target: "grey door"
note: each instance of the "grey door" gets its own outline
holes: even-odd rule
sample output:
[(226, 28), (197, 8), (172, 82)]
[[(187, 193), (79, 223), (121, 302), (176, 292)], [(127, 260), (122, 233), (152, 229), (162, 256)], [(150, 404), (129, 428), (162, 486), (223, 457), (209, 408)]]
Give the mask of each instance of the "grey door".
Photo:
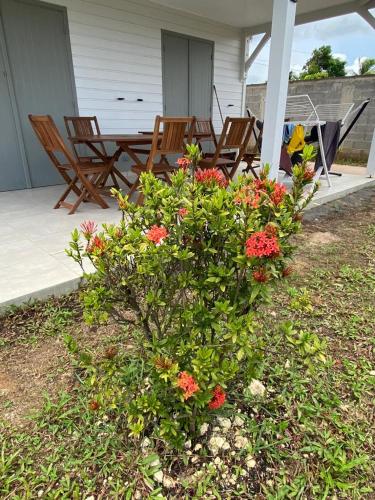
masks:
[(163, 99), (165, 116), (181, 116), (194, 115), (200, 117), (210, 117), (212, 112), (213, 63), (213, 52), (214, 46), (213, 42), (167, 32), (162, 32), (163, 66)]
[[(7, 68), (5, 66), (5, 60), (0, 46), (0, 190), (21, 189), (26, 187), (26, 182), (25, 173), (16, 126), (14, 114), (14, 104), (11, 99), (11, 90), (9, 85)], [(1, 34), (1, 26), (0, 28), (0, 36)]]
[(32, 187), (36, 187), (56, 184), (63, 182), (38, 142), (28, 120), (28, 114), (51, 114), (62, 132), (63, 130), (63, 116), (76, 114), (75, 96), (65, 8), (55, 6), (31, 0), (0, 0), (0, 6), (5, 38), (6, 46), (16, 99), (19, 118)]

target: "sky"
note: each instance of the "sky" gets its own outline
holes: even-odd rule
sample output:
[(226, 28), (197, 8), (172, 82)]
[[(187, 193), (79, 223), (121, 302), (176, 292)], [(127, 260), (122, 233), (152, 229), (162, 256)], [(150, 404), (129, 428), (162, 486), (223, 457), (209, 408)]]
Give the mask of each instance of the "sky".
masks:
[[(333, 54), (344, 59), (348, 70), (358, 69), (358, 57), (368, 57), (375, 58), (375, 30), (362, 18), (357, 14), (347, 15), (298, 26), (294, 30), (294, 35), (291, 68), (293, 70), (299, 72), (306, 61), (310, 56), (313, 50), (323, 45), (331, 45)], [(248, 83), (262, 83), (267, 80), (269, 51), (270, 45), (269, 41), (260, 53), (250, 69), (247, 80)], [(257, 42), (261, 37), (261, 35), (253, 38), (251, 45), (251, 49), (256, 46)], [(370, 11), (375, 16), (375, 8)]]

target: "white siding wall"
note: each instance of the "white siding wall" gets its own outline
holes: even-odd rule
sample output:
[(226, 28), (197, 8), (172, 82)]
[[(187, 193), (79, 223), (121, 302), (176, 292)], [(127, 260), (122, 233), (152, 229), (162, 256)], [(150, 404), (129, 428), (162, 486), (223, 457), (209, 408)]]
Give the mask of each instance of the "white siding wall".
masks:
[[(240, 79), (241, 61), (241, 35), (239, 30), (212, 22), (198, 17), (162, 7), (145, 0), (51, 0), (49, 2), (67, 6), (74, 70), (80, 115), (97, 115), (103, 132), (124, 133), (152, 128), (155, 114), (163, 114), (162, 103), (162, 73), (161, 30), (163, 29), (215, 41), (214, 79), (224, 115), (240, 116), (243, 86)], [(212, 106), (215, 128), (220, 129), (221, 122), (215, 98)], [(125, 101), (118, 101), (117, 97), (124, 97)], [(144, 102), (136, 102), (139, 97)]]

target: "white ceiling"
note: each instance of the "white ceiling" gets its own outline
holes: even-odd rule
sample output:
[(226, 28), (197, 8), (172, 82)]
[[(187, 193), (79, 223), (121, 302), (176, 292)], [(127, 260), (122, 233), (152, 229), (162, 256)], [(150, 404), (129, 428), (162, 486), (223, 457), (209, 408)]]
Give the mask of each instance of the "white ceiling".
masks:
[[(219, 22), (242, 28), (251, 28), (258, 27), (253, 32), (262, 32), (261, 29), (271, 22), (273, 0), (152, 0), (153, 2)], [(372, 0), (298, 0), (297, 7), (297, 24), (322, 19), (355, 11), (356, 7), (360, 7), (368, 2), (373, 3)]]

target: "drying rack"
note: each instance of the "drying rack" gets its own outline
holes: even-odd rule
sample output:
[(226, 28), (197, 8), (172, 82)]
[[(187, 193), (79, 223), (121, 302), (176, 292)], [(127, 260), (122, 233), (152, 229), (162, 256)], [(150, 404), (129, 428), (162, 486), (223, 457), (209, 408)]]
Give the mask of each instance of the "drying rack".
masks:
[(306, 94), (304, 95), (288, 96), (287, 100), (285, 116), (285, 123), (297, 125), (300, 124), (306, 127), (317, 126), (318, 139), (322, 164), (317, 169), (315, 179), (316, 180), (320, 177), (323, 171), (326, 177), (329, 186), (331, 186), (324, 148), (322, 132), (322, 126), (329, 122), (335, 122), (340, 121), (342, 127), (348, 117), (355, 103), (321, 104), (314, 106), (308, 94)]

